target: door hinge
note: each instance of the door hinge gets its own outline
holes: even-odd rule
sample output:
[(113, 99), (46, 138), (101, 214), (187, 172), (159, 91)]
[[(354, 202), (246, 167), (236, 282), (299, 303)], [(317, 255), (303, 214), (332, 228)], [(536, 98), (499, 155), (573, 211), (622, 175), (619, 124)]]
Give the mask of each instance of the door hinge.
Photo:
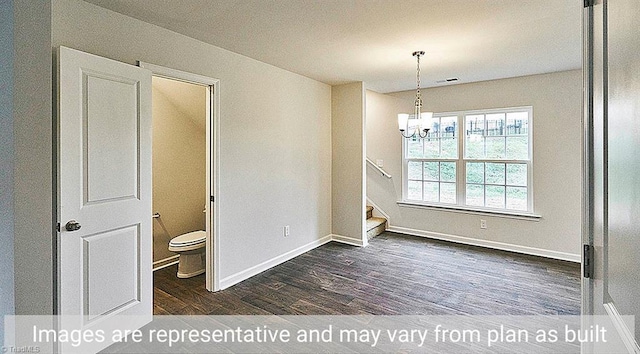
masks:
[(57, 223), (56, 227), (56, 231), (59, 232), (60, 232), (60, 223)]
[(593, 265), (594, 250), (593, 246), (586, 244), (583, 247), (583, 277), (588, 278), (593, 278), (594, 264)]
[(215, 201), (215, 197), (214, 196), (210, 196), (210, 202), (214, 202)]
[(584, 0), (584, 6), (585, 8), (590, 7), (596, 6), (595, 5), (596, 0)]

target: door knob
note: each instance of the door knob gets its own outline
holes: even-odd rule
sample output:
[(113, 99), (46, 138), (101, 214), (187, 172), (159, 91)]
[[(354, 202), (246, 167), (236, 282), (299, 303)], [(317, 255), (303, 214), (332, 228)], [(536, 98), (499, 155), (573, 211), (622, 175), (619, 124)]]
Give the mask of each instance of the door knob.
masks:
[(81, 227), (80, 223), (74, 220), (70, 220), (70, 221), (66, 223), (65, 228), (68, 231), (76, 231), (80, 229)]

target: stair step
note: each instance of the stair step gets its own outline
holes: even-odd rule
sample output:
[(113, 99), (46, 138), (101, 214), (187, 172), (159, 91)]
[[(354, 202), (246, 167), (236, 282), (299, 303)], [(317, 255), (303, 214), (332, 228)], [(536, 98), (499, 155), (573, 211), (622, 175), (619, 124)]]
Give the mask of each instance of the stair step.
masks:
[(386, 227), (387, 220), (385, 218), (373, 217), (368, 219), (367, 218), (366, 226), (368, 239), (370, 239), (376, 236), (377, 236), (385, 231)]
[(373, 207), (371, 206), (366, 206), (366, 218), (369, 219), (373, 217), (372, 213), (373, 209)]
[(387, 220), (385, 218), (377, 217), (371, 217), (373, 218), (369, 218), (366, 223), (367, 227), (367, 231), (368, 231), (382, 224), (386, 223)]

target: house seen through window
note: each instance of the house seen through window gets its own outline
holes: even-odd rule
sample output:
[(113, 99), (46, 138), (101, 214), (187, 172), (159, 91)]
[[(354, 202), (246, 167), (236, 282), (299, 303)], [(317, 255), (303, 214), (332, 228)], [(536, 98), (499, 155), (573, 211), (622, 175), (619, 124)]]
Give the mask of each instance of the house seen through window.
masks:
[(408, 202), (430, 205), (452, 206), (474, 209), (498, 210), (531, 213), (533, 208), (531, 188), (532, 164), (532, 138), (531, 133), (532, 107), (517, 107), (519, 108), (495, 109), (439, 114), (434, 114), (432, 128), (425, 138), (416, 137), (403, 140), (403, 199)]

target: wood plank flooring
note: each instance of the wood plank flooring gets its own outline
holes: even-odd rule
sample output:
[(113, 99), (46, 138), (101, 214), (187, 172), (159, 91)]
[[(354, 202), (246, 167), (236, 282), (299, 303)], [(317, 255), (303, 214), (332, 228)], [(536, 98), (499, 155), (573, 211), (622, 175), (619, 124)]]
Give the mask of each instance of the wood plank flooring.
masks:
[(204, 275), (180, 280), (176, 276), (177, 265), (154, 272), (154, 313), (158, 315), (166, 314), (187, 315), (199, 314), (224, 315), (240, 314), (245, 315), (334, 315), (372, 314), (377, 315), (532, 315), (545, 314), (578, 315), (580, 311), (580, 264), (536, 257), (386, 232), (371, 240), (367, 247), (360, 248), (332, 242), (315, 249), (225, 290), (215, 293), (206, 292)]

